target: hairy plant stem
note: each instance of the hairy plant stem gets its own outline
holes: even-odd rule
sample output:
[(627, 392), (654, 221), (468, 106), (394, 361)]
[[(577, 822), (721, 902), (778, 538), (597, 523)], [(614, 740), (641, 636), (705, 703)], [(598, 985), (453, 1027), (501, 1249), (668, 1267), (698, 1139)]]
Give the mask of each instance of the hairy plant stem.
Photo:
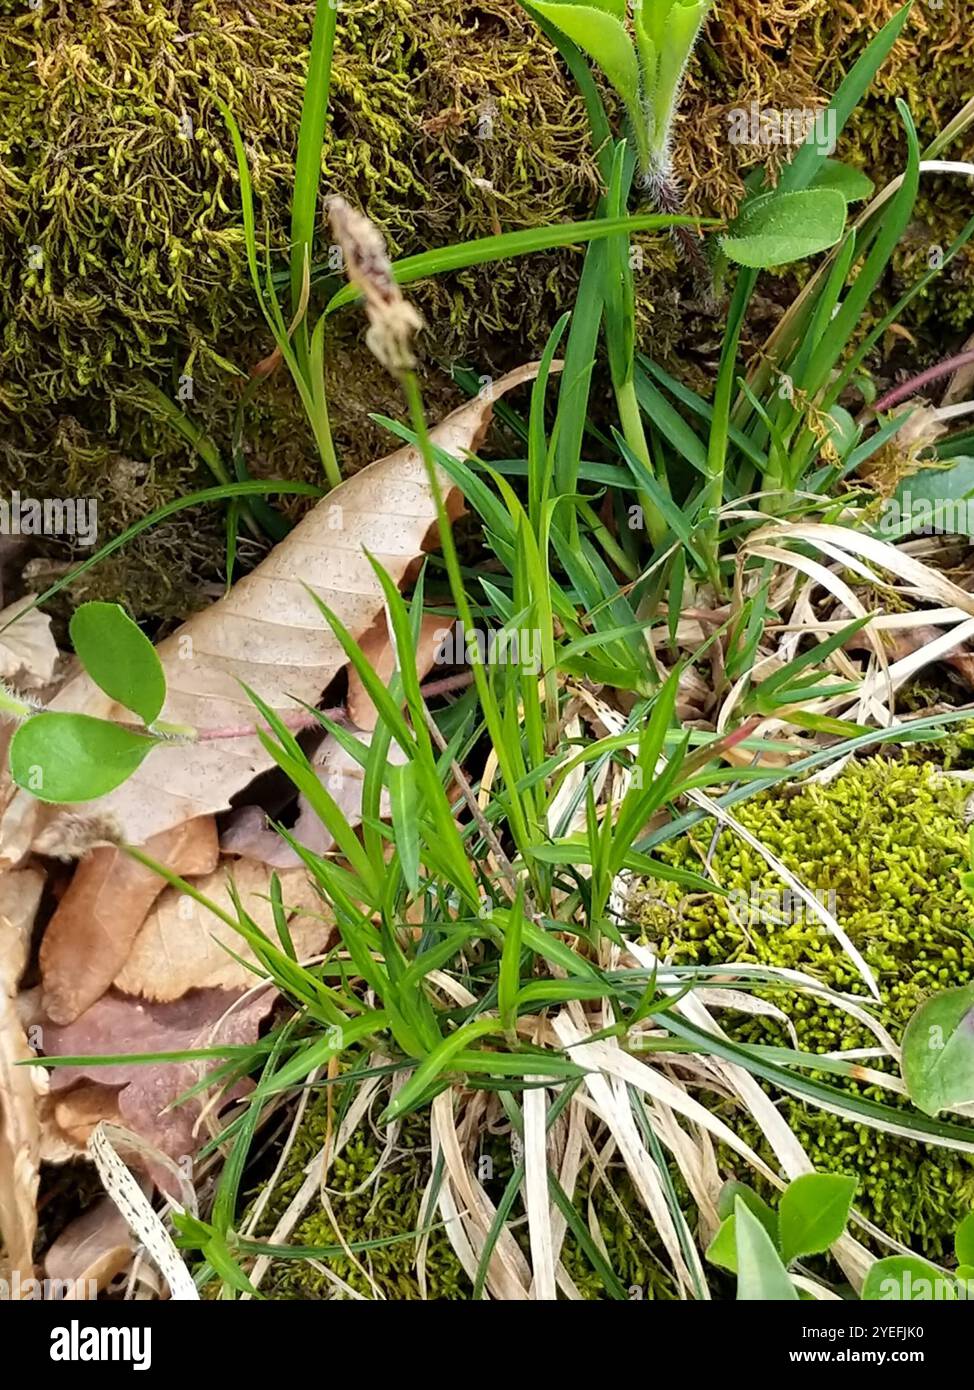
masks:
[[(675, 175), (669, 155), (665, 153), (652, 155), (650, 165), (640, 175), (639, 186), (653, 210), (662, 214), (679, 215), (685, 210), (683, 194)], [(711, 278), (710, 267), (704, 254), (699, 234), (691, 227), (672, 227), (669, 232), (674, 242), (701, 281), (709, 286)]]
[(15, 696), (7, 687), (0, 681), (0, 720), (8, 719), (20, 722), (38, 712), (37, 708)]

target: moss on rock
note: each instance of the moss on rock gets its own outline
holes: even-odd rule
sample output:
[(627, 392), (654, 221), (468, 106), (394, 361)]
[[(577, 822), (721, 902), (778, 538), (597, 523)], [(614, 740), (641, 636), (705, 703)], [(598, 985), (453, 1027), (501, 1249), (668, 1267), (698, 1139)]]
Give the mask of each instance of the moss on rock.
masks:
[[(960, 885), (959, 873), (967, 866), (967, 837), (963, 821), (964, 788), (931, 766), (874, 759), (852, 765), (834, 782), (766, 796), (736, 807), (734, 815), (806, 885), (826, 902), (874, 972), (883, 998), (879, 1017), (897, 1041), (916, 1007), (933, 992), (974, 979), (974, 904)], [(718, 835), (710, 860), (717, 880), (734, 895), (681, 901), (671, 885), (644, 884), (631, 905), (657, 950), (677, 963), (747, 961), (802, 969), (843, 992), (866, 994), (852, 962), (808, 910), (782, 901), (781, 884), (761, 857), (729, 830)], [(775, 1097), (817, 1169), (844, 1171), (859, 1178), (858, 1204), (882, 1229), (931, 1257), (949, 1251), (955, 1226), (974, 1206), (974, 1162), (967, 1156), (853, 1125), (788, 1097)], [(810, 996), (774, 997), (792, 1020), (802, 1050), (819, 1052), (875, 1046), (875, 1038), (853, 1019)], [(791, 1045), (785, 1029), (775, 1021), (721, 1014), (721, 1023), (740, 1039)], [(696, 866), (710, 852), (714, 825), (706, 821), (661, 853), (671, 862)], [(890, 1093), (866, 1088), (862, 1093), (890, 1103)]]
[[(163, 500), (210, 480), (187, 444), (144, 408), (146, 384), (175, 395), (181, 378), (192, 377), (191, 413), (222, 446), (231, 436), (244, 373), (270, 345), (248, 281), (232, 153), (213, 95), (231, 102), (247, 144), (261, 220), (278, 257), (286, 251), (289, 188), (314, 3), (256, 0), (246, 7), (224, 0), (133, 0), (122, 7), (94, 0), (26, 7), (18, 0), (0, 0), (0, 484), (48, 493), (98, 494), (133, 459)], [(349, 0), (341, 6), (333, 89), (334, 117), (323, 157), (325, 189), (342, 191), (382, 224), (397, 255), (461, 239), (589, 215), (598, 189), (583, 107), (551, 46), (514, 0)], [(872, 0), (857, 12), (825, 0), (728, 0), (715, 9), (693, 64), (678, 134), (677, 159), (692, 210), (729, 212), (740, 194), (742, 173), (768, 151), (734, 146), (727, 139), (727, 112), (747, 103), (792, 107), (821, 103), (897, 0)], [(568, 251), (453, 274), (415, 289), (425, 316), (431, 414), (456, 398), (445, 370), (462, 359), (491, 374), (538, 350), (556, 314), (570, 304), (580, 257)], [(856, 119), (841, 153), (883, 177), (896, 173), (903, 151), (893, 129), (892, 95), (905, 92), (926, 138), (965, 101), (969, 40), (957, 7), (917, 7), (908, 33)], [(388, 443), (367, 413), (401, 411), (396, 391), (365, 354), (355, 314), (336, 329), (330, 367), (335, 434), (345, 466), (357, 466)], [(639, 285), (642, 324), (655, 353), (709, 360), (720, 325), (688, 304), (672, 244), (663, 236), (649, 239)], [(253, 475), (317, 479), (320, 465), (294, 393), (280, 372), (248, 411), (245, 444)], [(180, 521), (202, 533), (210, 565), (189, 564), (171, 534), (147, 533), (131, 551), (168, 578), (141, 612), (177, 613), (191, 598), (193, 576), (218, 577), (223, 520), (213, 512)], [(896, 277), (913, 278), (932, 241), (945, 246), (964, 213), (964, 188), (941, 180), (927, 187), (915, 227), (898, 253)], [(935, 337), (971, 312), (971, 260), (961, 256), (918, 313)], [(102, 540), (122, 529), (123, 503), (102, 512)]]

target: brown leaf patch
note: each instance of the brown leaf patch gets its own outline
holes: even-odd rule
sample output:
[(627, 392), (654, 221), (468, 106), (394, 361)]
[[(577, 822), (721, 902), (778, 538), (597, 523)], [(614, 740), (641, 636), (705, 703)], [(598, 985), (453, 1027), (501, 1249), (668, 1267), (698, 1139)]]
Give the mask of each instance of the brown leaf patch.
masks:
[[(241, 579), (224, 598), (194, 616), (157, 647), (168, 685), (162, 720), (207, 731), (254, 723), (255, 711), (241, 685), (245, 683), (276, 711), (293, 714), (297, 701), (315, 705), (347, 660), (311, 594), (328, 603), (356, 639), (370, 628), (383, 607), (382, 589), (365, 552), (379, 560), (396, 583), (401, 583), (435, 532), (435, 505), (420, 452), (409, 445), (361, 470), (327, 495), (253, 572)], [(193, 818), (229, 808), (232, 797), (273, 764), (257, 736), (170, 745), (154, 751), (127, 782), (96, 804), (116, 818), (128, 843), (140, 844)], [(430, 432), (435, 445), (458, 458), (480, 446), (492, 415), (492, 402), (478, 398), (461, 406)], [(48, 708), (124, 720), (130, 717), (83, 675), (69, 681)], [(537, 367), (531, 363), (493, 384), (493, 400), (534, 376)], [(451, 508), (463, 506), (459, 491), (441, 470), (440, 482)], [(24, 792), (14, 796), (4, 816), (22, 817)], [(39, 803), (30, 798), (39, 821)]]
[[(165, 885), (165, 880), (115, 846), (107, 846), (91, 850), (83, 857), (65, 894), (46, 929), (40, 955), (44, 1006), (49, 1018), (60, 1025), (70, 1023), (102, 995), (126, 961), (136, 934)], [(205, 874), (215, 867), (218, 857), (218, 844), (213, 817), (200, 817), (151, 839), (146, 850), (163, 865), (181, 875)]]
[[(249, 944), (224, 921), (186, 895), (167, 887), (141, 927), (129, 957), (114, 983), (119, 990), (155, 1001), (173, 1001), (193, 989), (241, 990), (253, 986), (258, 978), (240, 961), (256, 961)], [(278, 874), (292, 940), (299, 960), (321, 953), (328, 946), (335, 928), (304, 867), (284, 870)], [(244, 861), (224, 865), (206, 878), (196, 880), (193, 886), (223, 911), (234, 914), (229, 888), (230, 876), (247, 913), (274, 943), (278, 941), (269, 899), (271, 870), (264, 865)], [(237, 960), (223, 947), (227, 946), (241, 959)]]
[[(196, 990), (171, 1003), (152, 1003), (110, 991), (76, 1020), (63, 1027), (48, 1023), (43, 1029), (44, 1052), (49, 1057), (84, 1055), (100, 1056), (182, 1051), (251, 1043), (256, 1039), (261, 1022), (273, 1006), (277, 991), (268, 987), (249, 997), (218, 989)], [(51, 1069), (51, 1089), (56, 1109), (65, 1101), (77, 1138), (101, 1118), (113, 1118), (177, 1162), (193, 1155), (208, 1135), (196, 1133), (197, 1124), (210, 1093), (199, 1092), (175, 1106), (174, 1102), (221, 1063), (218, 1057), (178, 1062), (136, 1063), (123, 1060), (105, 1065), (73, 1065)], [(85, 1083), (73, 1107), (70, 1098), (77, 1083)], [(152, 1173), (160, 1185), (168, 1185), (164, 1173)]]

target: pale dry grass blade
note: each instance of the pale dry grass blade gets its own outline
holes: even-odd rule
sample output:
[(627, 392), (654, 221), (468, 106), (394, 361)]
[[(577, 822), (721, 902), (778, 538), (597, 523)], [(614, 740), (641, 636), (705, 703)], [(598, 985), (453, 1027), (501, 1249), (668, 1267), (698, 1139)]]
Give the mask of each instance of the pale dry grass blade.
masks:
[[(754, 533), (744, 543), (743, 549), (749, 551), (770, 542), (805, 541), (815, 546), (826, 544), (838, 551), (843, 563), (857, 558), (866, 560), (903, 580), (914, 597), (941, 605), (959, 608), (969, 616), (974, 616), (974, 596), (934, 569), (913, 558), (903, 547), (881, 540), (862, 531), (829, 523), (813, 522), (776, 522)], [(787, 563), (794, 564), (796, 555), (789, 551)]]
[[(814, 1170), (813, 1166), (802, 1145), (770, 1098), (751, 1074), (738, 1064), (712, 1058), (711, 1062), (723, 1077), (760, 1128), (789, 1180)], [(873, 1258), (860, 1243), (846, 1233), (832, 1248), (833, 1253), (854, 1287), (859, 1290)], [(675, 1006), (689, 1021), (717, 1037), (727, 1037), (696, 995), (693, 991), (683, 997)], [(631, 941), (626, 946), (641, 967), (652, 969), (657, 965), (657, 958), (650, 948)], [(775, 1174), (770, 1179), (780, 1189), (785, 1183)]]
[[(773, 1174), (749, 1145), (742, 1140), (723, 1122), (655, 1067), (639, 1060), (619, 1047), (615, 1040), (585, 1041), (585, 1036), (576, 1029), (572, 1041), (565, 1044), (573, 1060), (590, 1067), (597, 1067), (602, 1077), (615, 1077), (645, 1093), (691, 1121), (736, 1152), (766, 1177), (772, 1178)], [(570, 1028), (563, 1014), (555, 1019), (556, 1032), (565, 1039), (570, 1035)]]
[[(446, 1172), (440, 1191), (441, 1211), (445, 1218), (452, 1205), (453, 1214), (447, 1229), (452, 1244), (472, 1282), (475, 1278), (478, 1262), (485, 1246), (496, 1210), (467, 1166), (458, 1137), (453, 1109), (454, 1097), (450, 1090), (440, 1093), (431, 1104), (432, 1129), (444, 1161)], [(501, 1232), (489, 1259), (486, 1284), (492, 1296), (504, 1300), (528, 1299), (531, 1275), (526, 1259), (506, 1226)]]
[(88, 1152), (97, 1169), (107, 1194), (117, 1207), (129, 1228), (141, 1243), (166, 1280), (172, 1301), (199, 1301), (200, 1296), (190, 1272), (161, 1219), (154, 1209), (140, 1186), (113, 1146), (112, 1138), (117, 1135), (127, 1144), (131, 1137), (127, 1132), (101, 1122), (93, 1130), (88, 1142)]
[[(532, 1269), (531, 1298), (550, 1301), (556, 1298), (554, 1247), (551, 1217), (551, 1205), (548, 1190), (548, 1172), (546, 1130), (546, 1092), (542, 1086), (534, 1085), (524, 1092), (523, 1109), (525, 1177), (523, 1187), (525, 1207), (527, 1213)], [(529, 1083), (535, 1078), (527, 1078)]]
[[(624, 1087), (617, 1089), (603, 1071), (587, 1072), (584, 1083), (592, 1107), (609, 1129), (618, 1145), (634, 1187), (650, 1214), (666, 1250), (677, 1286), (687, 1294), (693, 1294), (693, 1281), (664, 1191), (656, 1163), (648, 1152), (636, 1126)], [(587, 1055), (590, 1048), (604, 1049), (604, 1043), (586, 1043), (587, 1032), (576, 1025), (565, 1010), (554, 1018), (554, 1027), (563, 1047), (573, 1059), (586, 1066), (594, 1065), (594, 1059)]]

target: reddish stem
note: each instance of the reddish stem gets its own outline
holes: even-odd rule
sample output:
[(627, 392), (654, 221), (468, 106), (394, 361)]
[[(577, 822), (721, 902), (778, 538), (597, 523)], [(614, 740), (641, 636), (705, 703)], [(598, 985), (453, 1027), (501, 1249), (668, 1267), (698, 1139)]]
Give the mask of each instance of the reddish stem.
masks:
[(974, 364), (974, 350), (969, 350), (944, 360), (925, 370), (887, 393), (873, 405), (874, 414), (889, 409), (905, 400), (927, 385), (951, 374), (962, 367)]
[[(344, 707), (335, 707), (316, 712), (300, 711), (280, 715), (281, 722), (291, 731), (296, 732), (316, 726), (319, 722), (318, 715), (322, 714), (333, 720), (340, 719), (345, 713)], [(472, 673), (467, 671), (427, 683), (420, 688), (424, 698), (428, 699), (469, 686), (473, 681)], [(258, 727), (253, 724), (197, 731), (196, 742), (255, 736)]]

